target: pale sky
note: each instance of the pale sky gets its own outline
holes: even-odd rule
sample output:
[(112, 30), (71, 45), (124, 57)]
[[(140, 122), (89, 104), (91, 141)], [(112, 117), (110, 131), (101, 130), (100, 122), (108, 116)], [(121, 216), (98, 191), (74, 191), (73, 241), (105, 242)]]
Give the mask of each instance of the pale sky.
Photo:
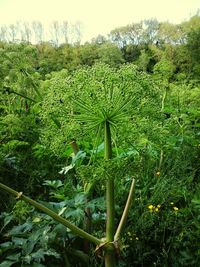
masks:
[(197, 12), (200, 7), (200, 0), (0, 0), (0, 25), (14, 23), (17, 21), (24, 21), (29, 22), (35, 20), (40, 20), (44, 25), (48, 25), (51, 22), (56, 20), (61, 22), (65, 20), (74, 23), (78, 21), (82, 23), (83, 27), (83, 40), (89, 40), (99, 34), (103, 34), (105, 35), (115, 28), (120, 26), (124, 26), (130, 23), (137, 22), (145, 19), (156, 18), (160, 21), (167, 21), (175, 23), (178, 23), (188, 19)]

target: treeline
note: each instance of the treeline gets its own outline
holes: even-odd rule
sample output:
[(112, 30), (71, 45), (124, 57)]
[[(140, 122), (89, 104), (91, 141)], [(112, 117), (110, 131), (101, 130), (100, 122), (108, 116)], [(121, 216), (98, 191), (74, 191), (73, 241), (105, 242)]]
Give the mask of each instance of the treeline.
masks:
[[(109, 41), (117, 44), (121, 48), (128, 45), (155, 44), (155, 43), (160, 44), (166, 43), (173, 44), (182, 44), (187, 42), (187, 35), (192, 29), (195, 30), (199, 27), (199, 12), (188, 21), (185, 21), (179, 24), (175, 24), (168, 22), (160, 22), (156, 19), (149, 19), (134, 23), (114, 29), (106, 36), (100, 35), (90, 41), (93, 42), (101, 43), (105, 41)], [(81, 44), (83, 33), (83, 26), (79, 21), (73, 24), (66, 20), (61, 22), (57, 21), (54, 21), (50, 24), (48, 26), (39, 21), (27, 22), (18, 21), (14, 24), (0, 26), (0, 41), (16, 43), (23, 42), (40, 43), (48, 41), (56, 46), (63, 44)]]
[(43, 25), (40, 21), (26, 22), (19, 21), (14, 24), (6, 25), (2, 25), (0, 28), (0, 41), (6, 42), (17, 43), (24, 42), (33, 43), (37, 43), (37, 44), (48, 41), (57, 47), (61, 43), (67, 43), (75, 44), (80, 43), (82, 31), (81, 28), (82, 27), (81, 23), (77, 22), (74, 24), (70, 23), (67, 21), (57, 22), (59, 21), (54, 21), (48, 26)]
[[(60, 24), (57, 22), (52, 23), (51, 31), (52, 35), (52, 42), (44, 42), (43, 35), (44, 37), (43, 27), (40, 22), (35, 22), (31, 25), (26, 23), (1, 27), (0, 33), (1, 73), (1, 77), (4, 78), (9, 75), (11, 69), (10, 65), (15, 65), (19, 61), (21, 65), (24, 59), (25, 65), (40, 74), (42, 78), (53, 71), (58, 71), (65, 69), (72, 71), (83, 65), (91, 66), (96, 63), (101, 62), (105, 63), (113, 67), (116, 67), (124, 63), (134, 63), (142, 71), (146, 71), (152, 73), (160, 71), (162, 74), (170, 71), (170, 79), (182, 79), (186, 77), (190, 79), (198, 79), (200, 70), (200, 15), (195, 15), (190, 20), (177, 25), (166, 22), (160, 23), (154, 19), (136, 23), (112, 30), (107, 37), (99, 35), (90, 42), (81, 45), (81, 24), (71, 26), (67, 21)], [(33, 33), (37, 43), (33, 45), (30, 42)], [(16, 38), (19, 33), (21, 34), (21, 41), (17, 43)], [(59, 45), (61, 36), (64, 42)], [(73, 37), (75, 41), (70, 43)]]

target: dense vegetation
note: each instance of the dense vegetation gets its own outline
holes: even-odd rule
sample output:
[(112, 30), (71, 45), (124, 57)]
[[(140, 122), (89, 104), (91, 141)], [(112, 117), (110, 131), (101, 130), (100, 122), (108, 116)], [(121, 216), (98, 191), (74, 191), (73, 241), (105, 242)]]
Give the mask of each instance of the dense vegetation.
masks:
[[(200, 78), (200, 16), (196, 15), (189, 20), (178, 25), (150, 20), (112, 30), (108, 37), (99, 36), (90, 43), (81, 44), (79, 34), (75, 42), (70, 43), (66, 31), (62, 30), (65, 42), (59, 45), (58, 41), (61, 30), (54, 24), (54, 42), (42, 42), (41, 24), (35, 24), (35, 39), (39, 42), (34, 45), (29, 42), (31, 31), (27, 26), (21, 42), (16, 41), (16, 28), (12, 24), (9, 29), (1, 28), (0, 35), (0, 146), (0, 182), (18, 191), (17, 201), (4, 190), (0, 190), (0, 267), (31, 266), (35, 267), (50, 266), (104, 266), (103, 258), (109, 253), (104, 248), (109, 242), (114, 244), (114, 252), (117, 266), (167, 266), (171, 267), (190, 266), (199, 266), (200, 258), (200, 213)], [(106, 240), (100, 239), (105, 235), (106, 211), (109, 205), (108, 197), (104, 198), (105, 192), (109, 186), (115, 190), (115, 215), (111, 214), (115, 230), (121, 218), (133, 177), (135, 181), (133, 203), (129, 211), (125, 228), (120, 237), (120, 243), (116, 242), (106, 234)], [(92, 244), (39, 210), (23, 201), (23, 195), (29, 196), (102, 241), (100, 245), (96, 241)], [(115, 266), (109, 264), (107, 259), (106, 266)]]

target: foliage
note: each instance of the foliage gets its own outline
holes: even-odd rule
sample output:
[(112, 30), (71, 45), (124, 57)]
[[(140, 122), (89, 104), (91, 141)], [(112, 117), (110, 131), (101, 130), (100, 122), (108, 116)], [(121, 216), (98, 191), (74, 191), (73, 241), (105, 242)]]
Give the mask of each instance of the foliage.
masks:
[[(122, 236), (118, 266), (199, 266), (199, 187), (200, 129), (199, 44), (199, 16), (194, 16), (187, 22), (177, 25), (148, 21), (113, 30), (109, 37), (111, 41), (99, 37), (91, 43), (72, 45), (68, 43), (56, 47), (48, 42), (35, 45), (0, 42), (0, 147), (0, 181), (36, 199), (71, 221), (85, 230), (99, 237), (103, 235), (106, 216), (105, 200), (102, 196), (105, 192), (105, 180), (109, 177), (114, 177), (116, 190), (115, 201), (116, 214), (115, 225), (119, 222), (131, 183), (132, 177), (136, 179), (134, 204), (129, 214), (127, 226)], [(38, 212), (19, 199), (16, 204), (5, 193), (1, 192), (0, 243), (0, 266), (102, 266), (102, 260), (92, 252), (94, 248), (44, 215)], [(105, 143), (102, 137), (102, 124), (106, 118), (111, 124), (113, 158), (106, 162), (103, 160)], [(74, 151), (72, 142), (76, 142), (78, 151)]]

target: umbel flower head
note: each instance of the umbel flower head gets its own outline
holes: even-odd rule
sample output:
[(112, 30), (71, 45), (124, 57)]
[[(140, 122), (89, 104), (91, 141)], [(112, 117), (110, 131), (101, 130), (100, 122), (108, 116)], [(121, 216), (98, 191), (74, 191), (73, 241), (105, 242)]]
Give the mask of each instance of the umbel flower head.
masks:
[(124, 120), (128, 115), (128, 108), (134, 100), (134, 97), (124, 98), (122, 94), (115, 88), (115, 92), (110, 90), (104, 96), (104, 98), (100, 97), (100, 99), (92, 97), (89, 97), (86, 101), (79, 98), (75, 98), (74, 102), (79, 108), (80, 114), (75, 115), (76, 120), (84, 123), (89, 130), (97, 128), (101, 130), (106, 122), (108, 122), (112, 128), (116, 129), (118, 124)]
[(158, 106), (153, 104), (157, 97), (157, 92), (153, 85), (148, 78), (137, 71), (133, 65), (127, 65), (123, 66), (119, 69), (113, 69), (104, 64), (98, 64), (93, 67), (77, 74), (74, 80), (74, 84), (79, 84), (79, 89), (74, 88), (72, 99), (74, 112), (74, 118), (81, 123), (84, 128), (89, 130), (94, 129), (101, 130), (105, 122), (108, 122), (112, 131), (116, 129), (120, 123), (124, 122), (138, 114), (141, 116), (143, 112), (147, 115), (147, 108), (148, 112)]

